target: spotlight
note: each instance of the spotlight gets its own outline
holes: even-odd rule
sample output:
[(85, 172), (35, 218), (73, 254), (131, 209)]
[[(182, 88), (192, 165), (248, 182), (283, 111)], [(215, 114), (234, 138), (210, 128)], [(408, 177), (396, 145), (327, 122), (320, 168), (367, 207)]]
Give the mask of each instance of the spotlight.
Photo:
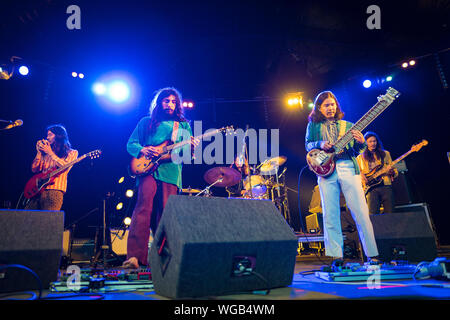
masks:
[(408, 66), (408, 64), (409, 63), (406, 62), (402, 63), (402, 67), (405, 68), (409, 67)]
[(293, 93), (289, 93), (287, 97), (287, 102), (288, 106), (298, 106), (302, 107), (303, 105), (303, 92), (295, 92)]
[(28, 75), (29, 71), (28, 67), (26, 66), (21, 66), (19, 69), (19, 73), (24, 76)]
[(409, 63), (410, 66), (412, 66), (416, 64), (416, 61), (414, 60), (410, 60)]
[(308, 104), (308, 106), (311, 110), (312, 108), (313, 110), (314, 104), (311, 100)]
[(108, 90), (108, 94), (111, 99), (116, 102), (119, 103), (126, 101), (129, 98), (130, 94), (130, 89), (126, 83), (122, 81), (118, 81), (111, 83)]
[(387, 76), (386, 79), (387, 83), (388, 82), (392, 81), (393, 77), (391, 76)]
[(93, 87), (92, 88), (93, 92), (98, 95), (102, 95), (106, 93), (107, 90), (105, 85), (102, 83), (94, 83)]
[(370, 80), (366, 80), (363, 82), (363, 86), (366, 88), (370, 88), (372, 84)]
[(83, 73), (79, 73), (78, 76), (79, 78), (83, 79), (84, 78), (84, 74)]
[(118, 181), (119, 184), (123, 183), (124, 179), (124, 177), (121, 177)]
[(127, 196), (125, 197), (132, 198), (134, 194), (134, 191), (130, 189), (128, 189), (125, 194)]
[(72, 77), (76, 78), (78, 75), (76, 72), (73, 72), (71, 73)]
[(191, 101), (184, 101), (182, 104), (182, 105), (184, 108), (188, 108), (192, 109), (194, 107), (194, 103)]
[(119, 202), (116, 206), (116, 210), (121, 210), (123, 207), (123, 202)]
[(130, 217), (126, 217), (123, 221), (124, 225), (129, 226), (131, 223), (131, 218)]

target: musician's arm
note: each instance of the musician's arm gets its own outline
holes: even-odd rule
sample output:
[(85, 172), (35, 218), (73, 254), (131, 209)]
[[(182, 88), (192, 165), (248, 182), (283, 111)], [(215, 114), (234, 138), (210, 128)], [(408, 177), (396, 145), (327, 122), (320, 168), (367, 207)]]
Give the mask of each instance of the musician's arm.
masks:
[(305, 138), (305, 147), (307, 152), (311, 151), (313, 149), (321, 149), (322, 145), (327, 141), (323, 141), (315, 140), (314, 137), (314, 130), (318, 130), (317, 126), (314, 126), (310, 121), (307, 126)]
[[(392, 159), (389, 151), (385, 151), (385, 162), (388, 166), (389, 165), (392, 163)], [(397, 168), (393, 167), (392, 168), (392, 174), (391, 172), (392, 178), (397, 178), (399, 173)]]
[(140, 143), (141, 139), (139, 138), (144, 135), (143, 134), (144, 124), (145, 124), (144, 119), (142, 119), (135, 128), (128, 140), (127, 145), (127, 150), (130, 155), (136, 158), (138, 158), (144, 146)]
[(31, 169), (33, 173), (36, 173), (41, 171), (42, 169), (42, 165), (43, 161), (42, 157), (43, 157), (41, 152), (38, 152), (35, 157), (32, 163)]
[(52, 158), (51, 159), (55, 161), (58, 167), (61, 167), (75, 160), (78, 156), (78, 151), (76, 150), (71, 150), (65, 158), (62, 158), (58, 157), (55, 153), (51, 153), (48, 155)]
[(363, 158), (362, 154), (359, 154), (356, 159), (360, 170), (361, 180), (362, 178), (363, 185), (368, 182), (367, 181), (366, 174), (369, 172), (368, 167), (368, 166)]

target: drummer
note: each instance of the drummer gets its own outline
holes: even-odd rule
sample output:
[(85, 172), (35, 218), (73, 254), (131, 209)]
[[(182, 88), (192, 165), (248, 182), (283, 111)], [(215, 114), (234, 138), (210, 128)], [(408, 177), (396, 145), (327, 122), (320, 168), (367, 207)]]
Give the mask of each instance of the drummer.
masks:
[(248, 160), (245, 156), (238, 155), (235, 160), (233, 164), (231, 164), (230, 168), (231, 168), (236, 165), (236, 168), (239, 172), (241, 174), (241, 178), (238, 184), (228, 187), (225, 188), (228, 194), (228, 197), (242, 197), (245, 193), (246, 191), (244, 186), (244, 182), (245, 178), (249, 175), (250, 171)]

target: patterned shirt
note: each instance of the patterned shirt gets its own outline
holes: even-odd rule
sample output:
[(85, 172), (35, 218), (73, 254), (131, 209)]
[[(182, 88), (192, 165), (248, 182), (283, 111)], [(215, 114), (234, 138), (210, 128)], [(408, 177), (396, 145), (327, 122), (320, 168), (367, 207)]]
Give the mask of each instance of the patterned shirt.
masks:
[[(58, 157), (55, 155), (52, 156), (45, 154), (41, 156), (37, 155), (32, 164), (32, 171), (36, 173), (41, 172), (47, 172), (63, 166), (75, 160), (78, 156), (78, 151), (71, 149), (67, 156), (63, 159)], [(61, 173), (56, 176), (52, 184), (47, 185), (44, 189), (47, 190), (59, 190), (65, 193), (67, 189), (67, 181), (68, 173), (72, 167), (70, 167)]]

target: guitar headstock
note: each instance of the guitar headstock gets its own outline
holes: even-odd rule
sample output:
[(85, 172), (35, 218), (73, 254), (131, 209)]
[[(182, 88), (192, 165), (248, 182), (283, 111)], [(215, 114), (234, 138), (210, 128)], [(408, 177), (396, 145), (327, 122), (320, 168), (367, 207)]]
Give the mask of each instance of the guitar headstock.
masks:
[(92, 151), (86, 154), (86, 156), (90, 157), (92, 159), (98, 158), (101, 155), (102, 151), (100, 150), (96, 150)]
[(390, 86), (387, 90), (386, 94), (390, 96), (393, 99), (395, 99), (399, 97), (400, 95), (399, 91), (398, 91), (395, 89), (391, 87)]
[(412, 146), (411, 149), (412, 152), (416, 152), (418, 151), (423, 147), (427, 145), (428, 145), (428, 141), (424, 139), (425, 140), (421, 140), (423, 141), (417, 144)]
[(232, 125), (230, 126), (222, 127), (220, 130), (219, 128), (220, 132), (225, 132), (225, 135), (230, 135), (235, 134), (235, 131), (233, 126)]

